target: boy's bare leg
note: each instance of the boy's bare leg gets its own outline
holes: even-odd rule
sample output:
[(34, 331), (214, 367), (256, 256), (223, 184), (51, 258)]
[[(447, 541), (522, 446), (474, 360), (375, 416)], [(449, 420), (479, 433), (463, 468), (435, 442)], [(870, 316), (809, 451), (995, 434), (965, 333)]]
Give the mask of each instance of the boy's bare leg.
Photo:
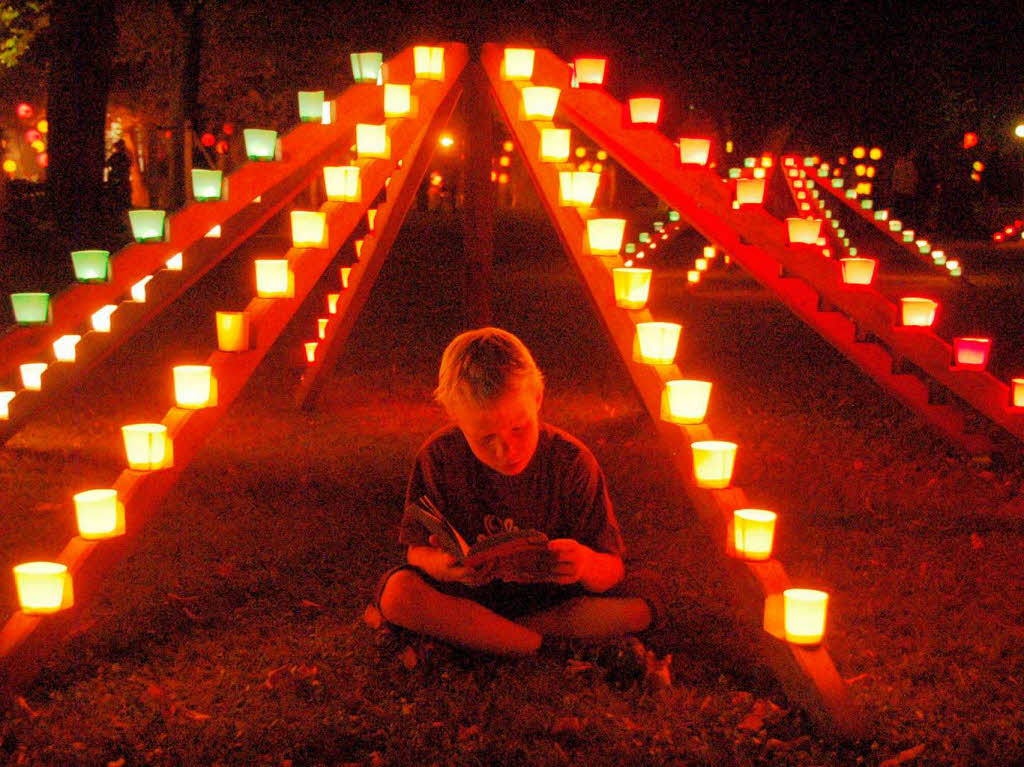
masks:
[(435, 589), (416, 573), (410, 570), (399, 570), (390, 577), (380, 598), (381, 612), (388, 621), (413, 631), (442, 639), (472, 649), (504, 654), (531, 654), (540, 647), (542, 636), (536, 631), (511, 621), (473, 601), (444, 594)]
[(543, 636), (555, 636), (577, 638), (603, 638), (641, 631), (649, 627), (653, 616), (647, 602), (640, 598), (583, 596), (574, 598), (554, 607), (519, 618), (519, 623)]

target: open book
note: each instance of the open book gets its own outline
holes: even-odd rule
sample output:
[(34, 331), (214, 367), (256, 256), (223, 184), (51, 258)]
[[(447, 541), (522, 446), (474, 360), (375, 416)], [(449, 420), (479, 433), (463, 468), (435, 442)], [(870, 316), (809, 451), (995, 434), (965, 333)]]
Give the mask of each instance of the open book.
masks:
[(492, 566), (494, 577), (502, 580), (518, 582), (532, 582), (548, 580), (558, 556), (547, 548), (548, 538), (543, 532), (536, 530), (520, 530), (504, 532), (485, 538), (470, 545), (429, 498), (423, 495), (414, 503), (409, 503), (406, 510), (426, 528), (436, 539), (438, 546), (453, 555), (457, 563), (464, 566), (475, 568), (485, 565)]

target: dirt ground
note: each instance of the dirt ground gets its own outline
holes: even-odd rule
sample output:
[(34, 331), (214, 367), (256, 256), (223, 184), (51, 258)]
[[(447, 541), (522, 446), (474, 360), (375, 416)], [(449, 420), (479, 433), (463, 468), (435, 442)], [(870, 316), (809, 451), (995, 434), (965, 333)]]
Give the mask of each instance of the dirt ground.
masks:
[[(402, 557), (395, 536), (408, 469), (417, 446), (445, 420), (429, 398), (441, 350), (462, 325), (459, 222), (430, 214), (407, 223), (316, 411), (296, 413), (289, 402), (300, 371), (290, 364), (295, 346), (313, 332), (313, 310), (301, 311), (147, 528), (134, 555), (114, 571), (88, 631), (72, 640), (0, 723), (0, 763), (35, 765), (568, 765), (1024, 764), (1024, 581), (1024, 474), (1014, 460), (983, 467), (959, 456), (739, 271), (715, 271), (696, 291), (684, 289), (684, 271), (702, 243), (686, 236), (661, 255), (650, 305), (655, 317), (684, 323), (680, 368), (714, 381), (712, 405), (740, 444), (736, 480), (753, 502), (781, 514), (777, 555), (795, 582), (832, 591), (828, 648), (874, 732), (867, 742), (839, 746), (819, 740), (755, 658), (752, 638), (734, 622), (716, 545), (705, 536), (607, 339), (552, 231), (534, 215), (507, 215), (498, 220), (494, 322), (522, 335), (548, 377), (543, 418), (576, 434), (592, 448), (606, 472), (631, 559), (660, 570), (672, 590), (670, 626), (647, 642), (661, 656), (671, 652), (672, 688), (660, 689), (607, 674), (599, 646), (558, 646), (523, 661), (489, 658), (372, 629), (362, 616), (380, 572)], [(245, 304), (251, 256), (271, 240), (256, 240), (226, 262), (0, 453), (0, 570), (26, 558), (51, 557), (72, 533), (71, 493), (112, 482), (124, 464), (117, 430), (122, 423), (160, 419), (170, 405), (170, 365), (203, 358), (213, 346), (212, 311)], [(980, 258), (987, 270), (977, 282), (998, 307), (1019, 303), (1021, 274)], [(14, 587), (0, 578), (0, 610), (10, 614)]]

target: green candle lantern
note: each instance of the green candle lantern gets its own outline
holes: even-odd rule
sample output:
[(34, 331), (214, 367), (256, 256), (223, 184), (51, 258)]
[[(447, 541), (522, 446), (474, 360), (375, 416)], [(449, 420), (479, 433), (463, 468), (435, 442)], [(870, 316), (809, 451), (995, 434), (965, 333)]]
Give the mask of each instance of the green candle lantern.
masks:
[(129, 210), (129, 216), (133, 235), (137, 243), (163, 242), (165, 237), (166, 212), (162, 210), (146, 209)]
[(221, 200), (222, 192), (223, 172), (219, 170), (193, 168), (192, 175), (193, 196), (195, 200), (200, 202)]
[(109, 281), (110, 275), (110, 254), (108, 250), (83, 250), (71, 252), (71, 256), (76, 280), (85, 283), (101, 283)]
[(10, 298), (13, 309), (15, 320), (19, 325), (27, 326), (48, 324), (51, 318), (50, 294), (43, 292), (27, 292), (10, 294)]
[(301, 122), (321, 122), (323, 114), (324, 96), (325, 95), (323, 89), (318, 91), (298, 91), (298, 109)]
[(275, 160), (277, 145), (277, 131), (268, 129), (246, 128), (243, 132), (247, 156), (249, 160), (266, 162)]
[(380, 78), (383, 62), (383, 52), (369, 51), (350, 54), (354, 81), (358, 83), (377, 83)]

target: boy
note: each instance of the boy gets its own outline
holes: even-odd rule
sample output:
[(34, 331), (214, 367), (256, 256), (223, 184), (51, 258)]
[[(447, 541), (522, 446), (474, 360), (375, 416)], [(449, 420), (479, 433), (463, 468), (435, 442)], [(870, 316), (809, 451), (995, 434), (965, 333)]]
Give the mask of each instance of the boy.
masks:
[(598, 638), (642, 631), (652, 623), (651, 605), (643, 598), (611, 595), (624, 576), (623, 545), (600, 468), (590, 451), (570, 434), (539, 421), (544, 379), (526, 346), (512, 334), (497, 328), (482, 328), (456, 336), (443, 354), (435, 397), (454, 423), (430, 437), (417, 456), (407, 493), (407, 504), (426, 494), (469, 542), (515, 528), (540, 530), (548, 535), (553, 567), (542, 583), (517, 583), (491, 579), (485, 567), (473, 569), (458, 565), (408, 512), (403, 516), (399, 539), (407, 547), (407, 563), (385, 574), (378, 589), (378, 606), (385, 619), (397, 625), (467, 647), (497, 653), (528, 654), (537, 650), (545, 636)]

